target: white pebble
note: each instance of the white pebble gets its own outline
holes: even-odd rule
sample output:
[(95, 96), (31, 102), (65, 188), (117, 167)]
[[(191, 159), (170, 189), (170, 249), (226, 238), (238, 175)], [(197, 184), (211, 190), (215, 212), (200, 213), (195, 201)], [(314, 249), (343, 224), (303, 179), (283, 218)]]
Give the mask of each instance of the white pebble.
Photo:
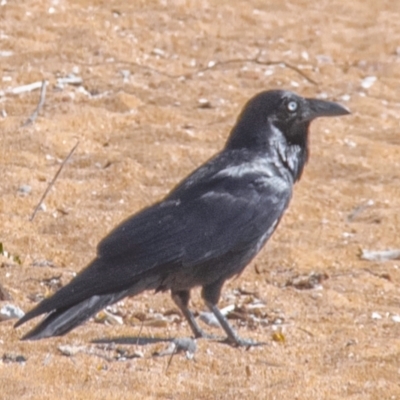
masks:
[(372, 312), (371, 317), (373, 319), (382, 319), (382, 316), (377, 312)]
[(395, 322), (400, 323), (400, 315), (394, 315), (390, 318)]
[(308, 61), (309, 59), (309, 55), (307, 51), (303, 50), (301, 53), (301, 57), (305, 60)]
[(0, 309), (0, 321), (3, 321), (13, 319), (17, 319), (21, 318), (25, 315), (23, 311), (19, 308), (18, 307), (11, 304), (7, 304)]
[(373, 86), (374, 83), (376, 82), (377, 78), (376, 76), (369, 76), (365, 78), (364, 78), (361, 83), (362, 88), (367, 89), (368, 89)]

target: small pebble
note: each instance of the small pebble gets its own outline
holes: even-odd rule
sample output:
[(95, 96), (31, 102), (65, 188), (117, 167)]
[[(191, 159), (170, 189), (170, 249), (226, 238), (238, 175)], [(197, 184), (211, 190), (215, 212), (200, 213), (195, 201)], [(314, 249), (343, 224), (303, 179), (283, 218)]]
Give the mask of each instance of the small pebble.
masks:
[(393, 315), (391, 318), (394, 322), (399, 323), (400, 323), (400, 315)]
[(32, 192), (32, 187), (30, 185), (24, 184), (22, 185), (18, 188), (18, 193), (19, 193), (23, 195), (27, 195)]
[(170, 342), (166, 349), (160, 352), (154, 353), (154, 356), (162, 356), (173, 355), (184, 351), (187, 359), (192, 359), (197, 349), (197, 344), (195, 339), (189, 338), (176, 338)]
[(17, 319), (22, 318), (25, 314), (21, 309), (16, 306), (11, 304), (7, 304), (0, 309), (0, 321), (4, 321), (12, 319)]
[(4, 353), (2, 357), (3, 364), (4, 362), (5, 364), (12, 363), (16, 363), (23, 364), (28, 360), (22, 355), (20, 355), (8, 353)]
[(368, 89), (373, 86), (377, 79), (377, 77), (375, 76), (369, 76), (365, 78), (364, 78), (361, 83), (361, 87), (365, 89)]
[(85, 346), (66, 345), (60, 345), (58, 348), (58, 349), (63, 355), (71, 357), (85, 350)]
[(211, 312), (200, 312), (199, 319), (206, 324), (213, 327), (220, 327), (220, 325), (217, 319), (213, 313)]
[(209, 109), (212, 108), (211, 102), (207, 99), (205, 98), (201, 98), (198, 100), (199, 108), (205, 109)]
[(382, 319), (382, 316), (377, 312), (372, 312), (371, 317), (373, 319)]

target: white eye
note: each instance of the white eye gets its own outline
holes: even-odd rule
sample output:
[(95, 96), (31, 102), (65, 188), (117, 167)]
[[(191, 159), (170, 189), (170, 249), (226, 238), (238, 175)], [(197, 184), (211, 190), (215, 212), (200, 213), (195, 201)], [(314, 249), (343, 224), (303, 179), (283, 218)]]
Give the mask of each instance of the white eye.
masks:
[(298, 107), (298, 103), (294, 101), (289, 101), (291, 102), (287, 103), (287, 110), (290, 112), (294, 112), (296, 111)]

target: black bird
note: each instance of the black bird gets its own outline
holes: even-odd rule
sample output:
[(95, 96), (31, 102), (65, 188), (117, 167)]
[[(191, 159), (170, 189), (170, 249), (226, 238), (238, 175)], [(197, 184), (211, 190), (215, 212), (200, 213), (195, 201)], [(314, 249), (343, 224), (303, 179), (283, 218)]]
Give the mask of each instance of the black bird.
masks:
[(317, 117), (346, 115), (349, 111), (337, 103), (301, 97), (289, 91), (274, 90), (261, 92), (247, 102), (233, 128), (223, 150), (197, 169), (180, 183), (162, 200), (140, 211), (120, 224), (99, 243), (96, 258), (69, 283), (49, 298), (45, 299), (17, 322), (16, 327), (43, 313), (49, 314), (21, 339), (34, 340), (65, 334), (105, 307), (127, 296), (134, 296), (146, 290), (164, 291), (170, 290), (174, 301), (188, 321), (195, 337), (208, 337), (198, 325), (188, 307), (191, 288), (202, 286), (202, 297), (227, 334), (227, 342), (237, 346), (256, 344), (238, 336), (217, 307), (222, 287), (227, 279), (241, 273), (272, 235), (290, 202), (294, 183), (299, 180), (308, 158), (308, 138), (310, 122)]

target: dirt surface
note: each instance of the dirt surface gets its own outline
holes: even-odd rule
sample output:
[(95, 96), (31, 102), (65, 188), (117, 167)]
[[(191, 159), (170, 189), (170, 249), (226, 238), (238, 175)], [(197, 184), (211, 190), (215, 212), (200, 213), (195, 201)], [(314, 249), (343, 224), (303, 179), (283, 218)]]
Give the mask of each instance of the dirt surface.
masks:
[[(274, 237), (241, 277), (226, 283), (219, 306), (236, 306), (230, 320), (242, 336), (268, 343), (250, 350), (233, 348), (214, 341), (198, 340), (194, 361), (181, 354), (162, 357), (152, 356), (169, 346), (161, 339), (190, 337), (190, 331), (167, 294), (147, 293), (125, 301), (64, 337), (36, 342), (18, 341), (31, 325), (13, 330), (15, 320), (0, 322), (0, 399), (400, 399), (400, 260), (366, 261), (359, 258), (362, 250), (399, 249), (400, 201), (400, 5), (399, 1), (343, 0), (159, 1), (0, 0), (0, 202), (1, 224), (0, 240), (6, 253), (1, 256), (0, 283), (12, 299), (0, 301), (0, 307), (10, 303), (26, 311), (68, 281), (93, 258), (97, 242), (122, 219), (160, 198), (184, 176), (221, 148), (244, 102), (262, 89), (287, 88), (304, 95), (336, 100), (353, 110), (350, 117), (320, 120), (312, 124), (311, 158), (289, 208)], [(13, 95), (11, 89), (42, 80), (48, 81), (44, 107), (34, 123), (22, 126), (38, 105), (40, 89)], [(61, 163), (78, 140), (78, 147), (66, 165), (33, 221), (28, 220)], [(198, 312), (205, 310), (197, 290), (193, 293), (192, 308)], [(61, 84), (59, 79), (70, 75), (82, 78), (82, 84)], [(92, 340), (118, 338), (115, 345), (95, 345)], [(60, 352), (59, 347), (75, 345), (70, 356)], [(211, 333), (222, 333), (216, 328), (205, 326)]]

